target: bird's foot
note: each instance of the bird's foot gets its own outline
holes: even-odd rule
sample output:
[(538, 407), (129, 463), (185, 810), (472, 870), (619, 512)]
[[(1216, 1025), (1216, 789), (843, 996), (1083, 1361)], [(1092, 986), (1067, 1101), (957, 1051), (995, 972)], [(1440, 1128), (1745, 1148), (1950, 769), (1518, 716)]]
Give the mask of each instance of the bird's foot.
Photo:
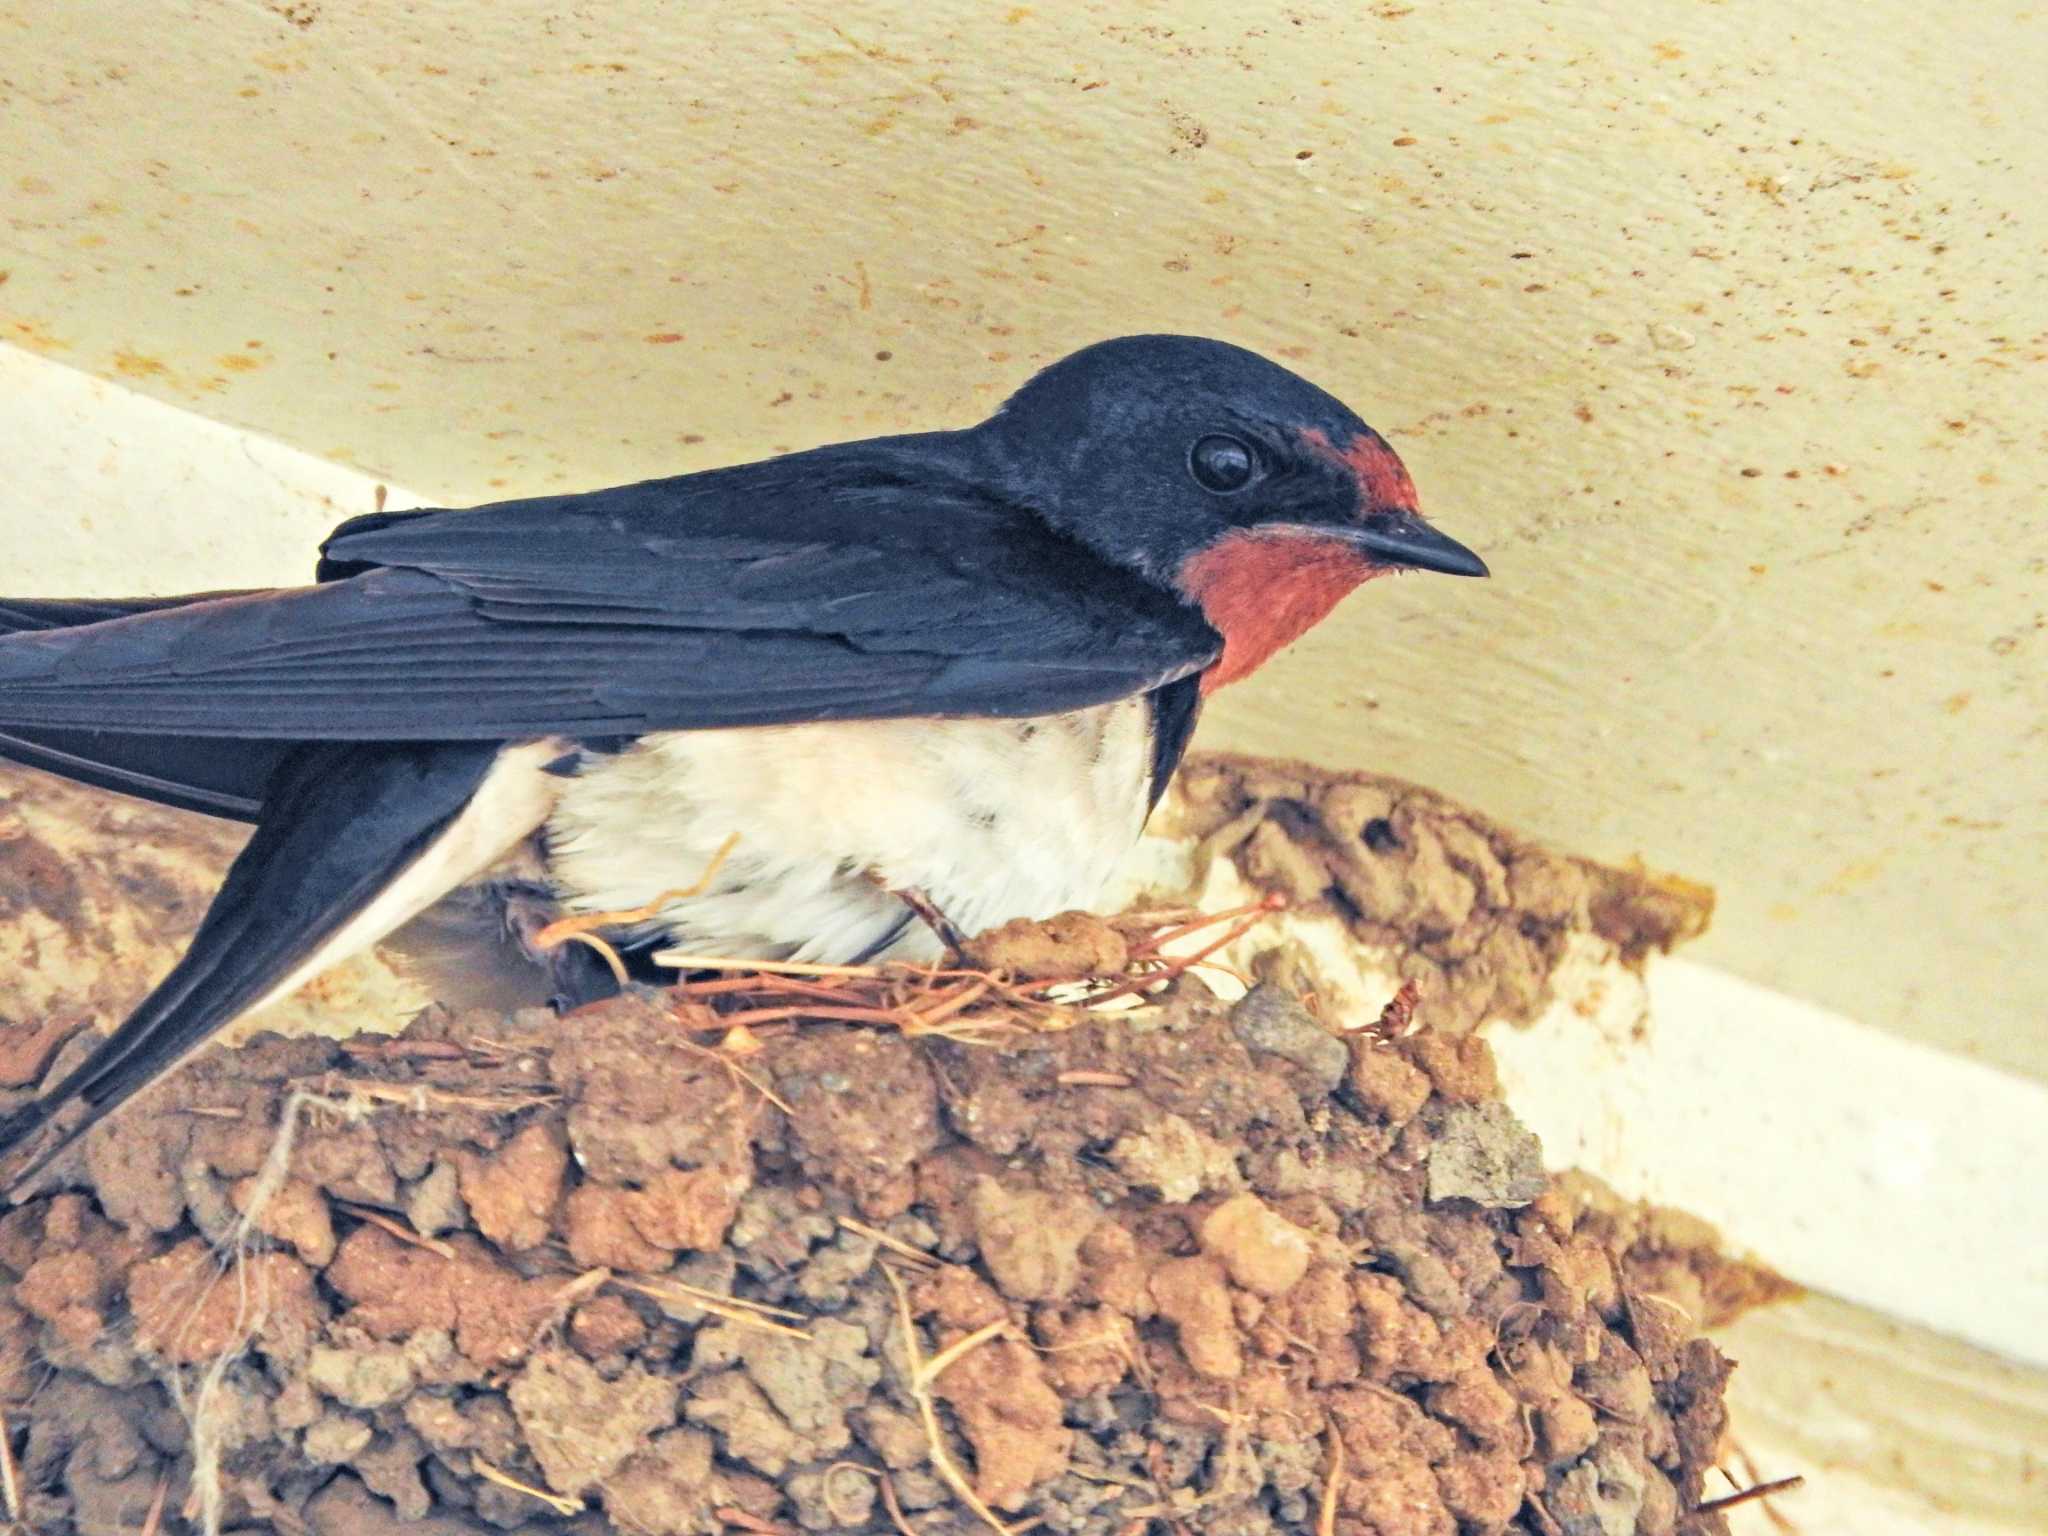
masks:
[(950, 953), (961, 953), (968, 937), (922, 890), (912, 887), (890, 888), (890, 893), (902, 902), (933, 931)]

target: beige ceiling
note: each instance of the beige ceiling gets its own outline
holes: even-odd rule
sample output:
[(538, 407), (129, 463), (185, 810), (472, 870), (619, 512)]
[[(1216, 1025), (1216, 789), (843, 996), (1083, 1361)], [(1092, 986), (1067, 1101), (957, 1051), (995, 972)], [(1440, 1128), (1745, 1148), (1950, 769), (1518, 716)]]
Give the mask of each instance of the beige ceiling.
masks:
[(0, 337), (456, 502), (680, 471), (838, 437), (971, 421), (1043, 360), (1102, 334), (1156, 328), (1221, 334), (1285, 359), (1351, 401), (1401, 447), (1440, 522), (1487, 553), (1490, 585), (1416, 578), (1368, 592), (1261, 679), (1225, 696), (1204, 729), (1210, 743), (1375, 767), (1425, 780), (1580, 851), (1643, 858), (1718, 886), (1723, 906), (1706, 958), (1907, 1034), (2048, 1074), (2048, 933), (2038, 893), (2048, 849), (2048, 429), (2044, 429), (2048, 11), (1994, 0), (1728, 0), (1724, 3), (1042, 4), (533, 4), (503, 0), (0, 0)]

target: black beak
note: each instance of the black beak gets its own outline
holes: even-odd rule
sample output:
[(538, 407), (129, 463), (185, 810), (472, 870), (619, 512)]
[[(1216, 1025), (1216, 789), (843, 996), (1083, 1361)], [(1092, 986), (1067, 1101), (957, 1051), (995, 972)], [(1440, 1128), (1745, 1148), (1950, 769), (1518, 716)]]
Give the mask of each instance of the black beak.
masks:
[(1343, 536), (1366, 551), (1379, 563), (1466, 577), (1486, 577), (1490, 572), (1481, 558), (1463, 545), (1425, 523), (1418, 515), (1406, 512), (1374, 512), (1342, 530)]

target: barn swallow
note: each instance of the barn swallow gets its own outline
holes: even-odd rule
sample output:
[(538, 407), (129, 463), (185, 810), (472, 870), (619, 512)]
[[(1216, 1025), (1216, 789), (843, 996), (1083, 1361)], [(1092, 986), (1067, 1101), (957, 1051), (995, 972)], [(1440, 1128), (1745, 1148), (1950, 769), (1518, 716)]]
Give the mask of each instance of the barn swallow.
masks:
[(914, 907), (969, 931), (1094, 903), (1138, 838), (1211, 692), (1249, 675), (1370, 577), (1407, 568), (1483, 577), (1481, 559), (1419, 517), (1410, 477), (1386, 441), (1331, 395), (1259, 355), (1209, 339), (1153, 335), (1100, 342), (1043, 369), (978, 427), (860, 441), (637, 485), (453, 510), (382, 512), (345, 521), (323, 543), (313, 586), (168, 599), (0, 602), (0, 755), (148, 799), (256, 824), (187, 950), (156, 990), (53, 1088), (0, 1121), (0, 1188), (13, 1185), (232, 1021), (275, 1000), (454, 893), (493, 901), (523, 936), (566, 915), (646, 912), (600, 929), (616, 948), (837, 962), (932, 956), (940, 944)]

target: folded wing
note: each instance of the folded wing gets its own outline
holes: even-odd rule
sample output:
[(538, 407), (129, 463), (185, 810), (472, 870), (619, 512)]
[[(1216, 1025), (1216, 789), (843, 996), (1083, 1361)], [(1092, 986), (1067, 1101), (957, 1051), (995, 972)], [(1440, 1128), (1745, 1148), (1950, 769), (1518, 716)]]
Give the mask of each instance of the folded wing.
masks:
[(1214, 659), (1217, 637), (1191, 608), (1046, 532), (1028, 513), (991, 503), (962, 481), (931, 473), (929, 452), (868, 443), (671, 481), (453, 512), (382, 514), (343, 525), (324, 547), (321, 586), (220, 597), (59, 628), (0, 634), (0, 732), (90, 731), (258, 741), (496, 740), (915, 715), (1034, 715), (1098, 703), (1188, 676)]

